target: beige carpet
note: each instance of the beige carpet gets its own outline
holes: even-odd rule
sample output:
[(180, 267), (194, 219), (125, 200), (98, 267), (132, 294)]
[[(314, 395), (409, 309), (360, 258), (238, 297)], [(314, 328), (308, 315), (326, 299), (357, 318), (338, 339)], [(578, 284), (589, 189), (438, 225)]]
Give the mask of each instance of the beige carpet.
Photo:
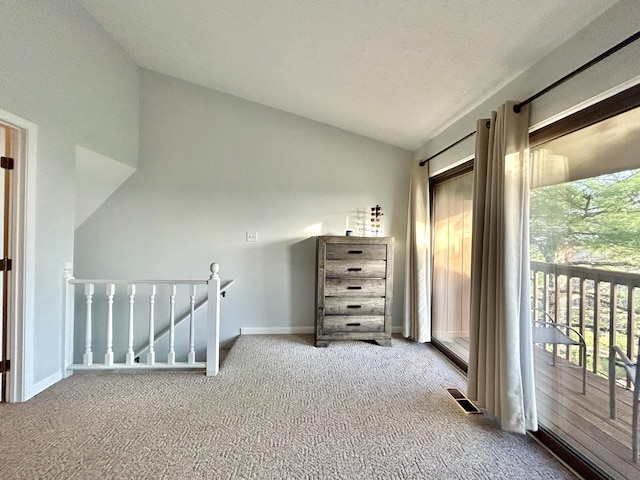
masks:
[(529, 437), (502, 432), (489, 415), (466, 415), (442, 388), (449, 386), (465, 387), (464, 378), (429, 347), (395, 338), (389, 348), (362, 342), (332, 342), (327, 349), (314, 348), (312, 335), (243, 336), (234, 344), (218, 376), (210, 379), (197, 372), (76, 374), (23, 404), (0, 404), (0, 479), (351, 479), (557, 479), (574, 478)]

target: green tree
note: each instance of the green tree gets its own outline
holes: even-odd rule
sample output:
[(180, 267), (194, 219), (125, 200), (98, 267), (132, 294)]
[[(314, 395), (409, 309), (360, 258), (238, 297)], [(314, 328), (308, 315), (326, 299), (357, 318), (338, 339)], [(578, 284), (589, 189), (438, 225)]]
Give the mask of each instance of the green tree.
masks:
[(530, 206), (531, 254), (533, 259), (554, 263), (561, 263), (640, 272), (640, 168), (556, 185), (547, 186), (532, 190)]

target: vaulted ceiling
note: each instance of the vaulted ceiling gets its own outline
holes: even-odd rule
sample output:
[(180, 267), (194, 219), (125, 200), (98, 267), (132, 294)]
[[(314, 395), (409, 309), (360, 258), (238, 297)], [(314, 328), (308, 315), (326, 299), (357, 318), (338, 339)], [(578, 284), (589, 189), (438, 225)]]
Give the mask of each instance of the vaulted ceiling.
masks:
[(78, 0), (139, 66), (414, 151), (473, 108), (615, 4), (614, 0), (279, 0)]

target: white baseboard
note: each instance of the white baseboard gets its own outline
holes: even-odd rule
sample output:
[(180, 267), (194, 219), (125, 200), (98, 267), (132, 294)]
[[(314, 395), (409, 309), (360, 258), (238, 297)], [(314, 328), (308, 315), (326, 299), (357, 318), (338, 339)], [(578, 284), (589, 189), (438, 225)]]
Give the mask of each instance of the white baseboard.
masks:
[(52, 386), (63, 378), (62, 372), (59, 371), (31, 385), (27, 386), (24, 401), (28, 400), (37, 394)]
[[(294, 334), (315, 334), (315, 327), (311, 326), (306, 326), (302, 327), (240, 327), (240, 335), (271, 335)], [(402, 333), (402, 326), (392, 326), (392, 333)]]

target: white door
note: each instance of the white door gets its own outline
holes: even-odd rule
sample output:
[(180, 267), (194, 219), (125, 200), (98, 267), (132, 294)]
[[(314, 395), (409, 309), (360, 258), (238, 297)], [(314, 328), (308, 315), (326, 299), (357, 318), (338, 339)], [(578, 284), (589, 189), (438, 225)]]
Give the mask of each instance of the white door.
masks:
[[(34, 246), (33, 229), (27, 230), (27, 217), (35, 218), (35, 185), (31, 183), (36, 175), (37, 125), (0, 109), (0, 156), (4, 157), (0, 170), (0, 267), (0, 377), (0, 401), (17, 402), (24, 401), (29, 398), (26, 394), (25, 378), (31, 375), (23, 369), (24, 346), (33, 335), (31, 330), (25, 330), (25, 316), (30, 314), (33, 300), (33, 276), (26, 277), (24, 273), (33, 270)], [(8, 259), (13, 260), (10, 270)], [(30, 303), (25, 302), (28, 296)], [(4, 159), (12, 159), (11, 163)], [(27, 183), (27, 178), (33, 179)]]

